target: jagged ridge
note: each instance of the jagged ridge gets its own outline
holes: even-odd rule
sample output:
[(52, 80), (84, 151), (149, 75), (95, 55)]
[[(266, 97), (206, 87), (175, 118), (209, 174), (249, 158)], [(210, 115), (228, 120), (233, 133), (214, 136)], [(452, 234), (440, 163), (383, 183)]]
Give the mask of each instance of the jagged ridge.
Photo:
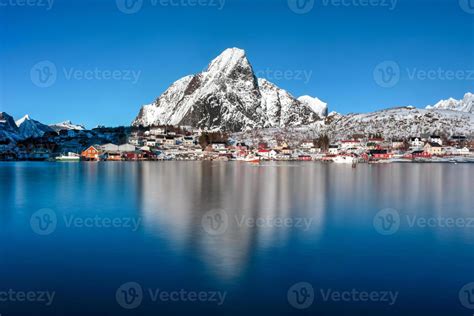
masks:
[(257, 79), (252, 67), (247, 58), (245, 51), (237, 48), (232, 48), (226, 50), (209, 64), (207, 70), (196, 75), (184, 77), (174, 83), (152, 104), (143, 106), (133, 124), (135, 126), (166, 125), (188, 125), (209, 130), (222, 130), (237, 131), (257, 128), (299, 126), (309, 124), (319, 120), (324, 111), (315, 112), (312, 106), (305, 102), (300, 102), (289, 93), (264, 79)]

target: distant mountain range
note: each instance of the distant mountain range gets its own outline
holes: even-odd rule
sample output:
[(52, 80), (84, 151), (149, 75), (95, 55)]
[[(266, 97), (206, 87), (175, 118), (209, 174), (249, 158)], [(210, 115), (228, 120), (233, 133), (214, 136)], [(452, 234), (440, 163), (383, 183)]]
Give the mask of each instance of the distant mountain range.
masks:
[(448, 134), (456, 133), (473, 134), (473, 108), (474, 98), (472, 93), (467, 93), (462, 100), (449, 99), (443, 100), (432, 106), (427, 106), (425, 110), (418, 110), (411, 107), (400, 107), (367, 114), (357, 114), (341, 115), (335, 112), (328, 114), (328, 104), (312, 96), (295, 97), (265, 79), (257, 78), (245, 52), (237, 48), (231, 48), (226, 50), (211, 62), (205, 71), (198, 74), (185, 77), (175, 82), (153, 103), (142, 107), (132, 125), (137, 126), (166, 125), (187, 125), (208, 130), (222, 130), (238, 132), (260, 128), (278, 128), (311, 126), (321, 131), (340, 136), (344, 133), (378, 131), (383, 130), (384, 134), (399, 136), (418, 133), (422, 131), (436, 131)]
[(341, 115), (336, 113), (329, 116), (326, 122), (317, 125), (317, 129), (322, 133), (328, 134), (332, 138), (343, 139), (357, 134), (369, 135), (381, 135), (385, 138), (392, 139), (400, 139), (418, 136), (425, 134), (437, 134), (469, 136), (474, 134), (474, 114), (466, 112), (449, 110), (425, 109), (418, 109), (410, 106), (393, 108), (364, 114), (353, 114)]
[(462, 100), (457, 100), (453, 98), (449, 98), (448, 100), (442, 100), (432, 106), (427, 106), (426, 109), (437, 110), (450, 110), (464, 112), (474, 114), (474, 94), (470, 93), (466, 93)]
[[(236, 132), (264, 129), (276, 131), (290, 127), (299, 128), (321, 134), (325, 133), (337, 138), (345, 138), (355, 134), (378, 134), (393, 138), (416, 136), (422, 133), (443, 133), (449, 135), (474, 135), (474, 95), (467, 92), (462, 100), (451, 99), (441, 101), (424, 109), (418, 109), (409, 106), (388, 109), (365, 114), (352, 114), (342, 115), (335, 112), (328, 113), (328, 104), (315, 97), (303, 96), (297, 98), (265, 79), (257, 78), (245, 52), (237, 48), (231, 48), (226, 50), (213, 60), (203, 72), (185, 77), (175, 82), (153, 103), (142, 107), (132, 125), (137, 126), (168, 125), (185, 125), (203, 129)], [(40, 137), (47, 132), (66, 130), (85, 130), (84, 126), (74, 124), (68, 121), (51, 125), (44, 124), (31, 118), (27, 115), (15, 122), (11, 116), (3, 112), (0, 116), (0, 141), (8, 140), (15, 141), (32, 137)]]
[(13, 117), (4, 112), (0, 112), (0, 141), (10, 140), (11, 141), (18, 141), (24, 139), (41, 137), (48, 132), (58, 132), (62, 130), (85, 130), (84, 126), (80, 125), (76, 125), (68, 121), (51, 125), (47, 125), (33, 119), (28, 114), (15, 122)]
[(51, 128), (55, 131), (58, 132), (62, 130), (85, 130), (86, 128), (82, 125), (75, 124), (68, 120), (63, 122), (50, 125), (48, 126)]

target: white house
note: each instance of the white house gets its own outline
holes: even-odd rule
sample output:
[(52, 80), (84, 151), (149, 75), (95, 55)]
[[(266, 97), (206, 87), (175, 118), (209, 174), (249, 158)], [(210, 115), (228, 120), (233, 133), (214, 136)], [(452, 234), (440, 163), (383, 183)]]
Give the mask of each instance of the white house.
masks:
[(358, 149), (356, 148), (360, 147), (360, 141), (356, 140), (345, 140), (341, 141), (341, 150)]
[(169, 146), (173, 146), (176, 145), (176, 141), (174, 137), (172, 136), (167, 136), (165, 139), (165, 145)]
[(278, 153), (277, 151), (273, 150), (263, 149), (261, 149), (257, 151), (258, 156), (269, 159), (273, 159), (277, 157)]
[(439, 144), (441, 147), (443, 144), (441, 137), (435, 135), (431, 135), (430, 138), (430, 142)]
[(328, 152), (330, 153), (328, 154), (335, 155), (339, 154), (339, 146), (335, 145), (330, 145), (329, 148)]
[(188, 137), (184, 137), (183, 141), (183, 145), (187, 147), (191, 147), (194, 146), (194, 139), (193, 137), (187, 136)]
[(146, 141), (146, 146), (152, 147), (156, 147), (157, 143), (156, 139), (152, 138), (148, 138)]
[(165, 131), (163, 128), (159, 127), (151, 127), (150, 130), (150, 134), (153, 135), (162, 135), (166, 132)]
[(424, 141), (420, 138), (422, 137), (413, 137), (410, 139), (410, 143), (412, 147), (417, 148), (422, 148), (424, 145)]
[(313, 141), (303, 141), (300, 146), (301, 148), (305, 149), (309, 149), (314, 148), (314, 144)]
[(466, 147), (460, 149), (458, 149), (457, 152), (458, 155), (462, 155), (465, 156), (470, 155), (470, 152), (468, 148)]

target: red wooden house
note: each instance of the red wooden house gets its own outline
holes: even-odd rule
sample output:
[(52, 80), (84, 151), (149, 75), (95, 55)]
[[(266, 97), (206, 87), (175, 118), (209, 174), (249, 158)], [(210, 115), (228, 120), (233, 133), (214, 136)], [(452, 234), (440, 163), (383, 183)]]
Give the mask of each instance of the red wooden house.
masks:
[(127, 152), (123, 154), (125, 159), (126, 160), (130, 161), (134, 161), (143, 160), (145, 155), (144, 152), (140, 151), (135, 151), (133, 152)]
[(389, 159), (393, 157), (393, 153), (392, 153), (387, 150), (380, 149), (376, 149), (374, 150), (370, 150), (369, 152), (369, 156), (374, 159)]
[(299, 155), (298, 160), (303, 161), (311, 161), (312, 159), (312, 157), (308, 155)]
[(100, 152), (96, 147), (92, 146), (91, 146), (85, 150), (81, 153), (81, 156), (84, 160), (89, 161), (97, 161), (99, 160)]

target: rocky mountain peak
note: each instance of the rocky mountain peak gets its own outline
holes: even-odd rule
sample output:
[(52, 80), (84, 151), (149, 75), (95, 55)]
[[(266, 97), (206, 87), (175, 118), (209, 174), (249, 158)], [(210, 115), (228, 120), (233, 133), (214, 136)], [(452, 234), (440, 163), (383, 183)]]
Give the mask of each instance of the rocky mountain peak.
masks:
[(211, 73), (215, 73), (221, 75), (227, 76), (231, 74), (234, 70), (239, 68), (244, 69), (253, 70), (247, 58), (246, 53), (244, 50), (237, 48), (229, 48), (225, 50), (210, 63), (206, 71), (206, 72)]
[(21, 124), (26, 121), (31, 120), (30, 116), (27, 114), (25, 115), (20, 119), (15, 122), (18, 127), (20, 127)]
[(464, 112), (469, 113), (474, 113), (474, 94), (469, 92), (465, 94), (463, 99), (459, 100), (454, 98), (450, 98), (446, 100), (442, 100), (432, 106), (427, 106), (426, 109), (433, 110), (448, 110)]
[(1, 128), (8, 131), (17, 132), (18, 130), (18, 128), (12, 116), (8, 115), (6, 112), (0, 112), (0, 127), (3, 127)]
[(217, 130), (238, 131), (256, 128), (297, 126), (314, 122), (320, 119), (318, 113), (314, 112), (310, 106), (299, 101), (286, 91), (263, 79), (257, 79), (250, 63), (244, 50), (237, 48), (229, 48), (213, 59), (205, 71), (198, 74), (185, 77), (172, 84), (154, 103), (143, 106), (137, 117), (132, 124), (136, 126), (165, 125), (188, 125), (208, 130)]

